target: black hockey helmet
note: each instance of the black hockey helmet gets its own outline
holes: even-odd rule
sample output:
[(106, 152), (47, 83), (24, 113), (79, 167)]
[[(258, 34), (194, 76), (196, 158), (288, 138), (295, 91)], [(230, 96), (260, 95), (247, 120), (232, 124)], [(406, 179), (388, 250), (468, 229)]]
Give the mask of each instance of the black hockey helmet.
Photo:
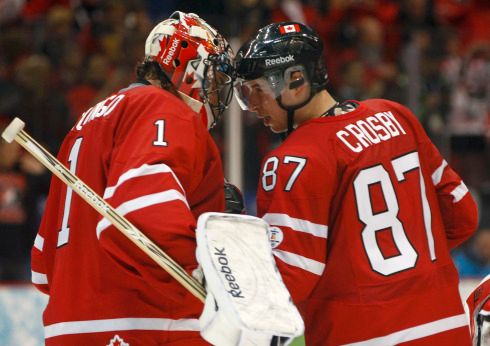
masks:
[[(283, 22), (269, 24), (258, 31), (255, 37), (241, 47), (236, 56), (236, 73), (235, 94), (239, 104), (245, 110), (249, 108), (250, 87), (246, 81), (256, 80), (266, 84), (281, 108), (287, 110), (288, 124), (287, 134), (291, 133), (294, 127), (294, 112), (308, 103), (314, 95), (325, 88), (328, 80), (323, 50), (323, 44), (318, 34), (308, 26), (297, 22)], [(281, 93), (287, 89), (296, 89), (306, 82), (310, 83), (309, 95), (304, 99), (293, 105), (285, 105), (281, 98)]]
[[(238, 83), (237, 94), (238, 100), (242, 108), (248, 109), (248, 102), (246, 94), (240, 93), (240, 82), (252, 80), (263, 77), (267, 80), (269, 85), (274, 92), (276, 98), (281, 106), (286, 109), (296, 109), (301, 107), (305, 104), (319, 91), (326, 88), (327, 80), (327, 74), (323, 52), (323, 44), (317, 33), (309, 27), (303, 24), (295, 22), (283, 22), (269, 24), (258, 31), (255, 37), (241, 47), (236, 56), (236, 63)], [(298, 105), (284, 107), (280, 100), (280, 93), (290, 78), (289, 73), (299, 70), (303, 70), (306, 77), (311, 84), (310, 98)], [(302, 84), (305, 80), (297, 80), (290, 83), (289, 88), (295, 88)]]

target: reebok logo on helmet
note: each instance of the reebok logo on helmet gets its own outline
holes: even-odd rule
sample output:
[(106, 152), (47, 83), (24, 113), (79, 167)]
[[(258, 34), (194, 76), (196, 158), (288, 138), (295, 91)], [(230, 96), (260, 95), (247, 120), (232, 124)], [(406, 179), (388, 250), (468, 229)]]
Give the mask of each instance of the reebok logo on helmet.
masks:
[(285, 57), (280, 57), (273, 59), (265, 59), (265, 66), (267, 67), (285, 63), (294, 62), (295, 60), (293, 55), (289, 55)]
[(169, 65), (172, 60), (172, 59), (176, 52), (177, 47), (180, 41), (176, 38), (174, 38), (168, 50), (168, 52), (166, 56), (163, 60), (163, 63), (167, 65)]

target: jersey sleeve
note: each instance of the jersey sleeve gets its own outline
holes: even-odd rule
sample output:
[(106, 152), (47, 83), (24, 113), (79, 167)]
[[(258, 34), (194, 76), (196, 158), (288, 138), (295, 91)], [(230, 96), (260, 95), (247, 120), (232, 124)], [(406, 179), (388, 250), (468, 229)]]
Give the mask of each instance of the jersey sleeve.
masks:
[(427, 143), (423, 151), (426, 156), (431, 175), (432, 182), (435, 187), (443, 221), (445, 228), (448, 245), (451, 250), (467, 240), (473, 234), (477, 227), (478, 217), (477, 206), (467, 187), (457, 173), (449, 166), (432, 143)]
[(326, 262), (330, 193), (331, 189), (321, 175), (335, 174), (327, 166), (320, 163), (324, 160), (311, 157), (296, 156), (293, 150), (288, 152), (279, 152), (273, 153), (264, 160), (258, 189), (257, 198), (258, 215), (264, 219), (271, 226), (271, 241), (278, 268), (287, 287), (295, 303), (301, 303), (310, 293), (316, 285), (324, 271)]
[(467, 240), (473, 234), (477, 227), (478, 219), (478, 213), (476, 204), (467, 187), (459, 175), (452, 169), (448, 163), (442, 156), (439, 151), (428, 137), (422, 126), (415, 118), (408, 108), (398, 104), (395, 105), (411, 119), (411, 123), (415, 130), (419, 141), (421, 158), (426, 167), (426, 171), (431, 178), (432, 184), (435, 189), (444, 225), (448, 245), (451, 250)]
[[(133, 121), (121, 126), (109, 165), (107, 187), (104, 193), (104, 198), (167, 254), (189, 273), (197, 266), (195, 255), (195, 219), (191, 211), (187, 194), (198, 186), (204, 175), (205, 164), (208, 159), (206, 149), (202, 147), (203, 137), (208, 135), (206, 131), (198, 122), (197, 117), (181, 118), (175, 109), (169, 112), (144, 114)], [(97, 236), (103, 246), (115, 261), (119, 262), (134, 279), (142, 279), (163, 292), (168, 299), (182, 299), (182, 291), (175, 290), (175, 280), (104, 218), (97, 225)]]

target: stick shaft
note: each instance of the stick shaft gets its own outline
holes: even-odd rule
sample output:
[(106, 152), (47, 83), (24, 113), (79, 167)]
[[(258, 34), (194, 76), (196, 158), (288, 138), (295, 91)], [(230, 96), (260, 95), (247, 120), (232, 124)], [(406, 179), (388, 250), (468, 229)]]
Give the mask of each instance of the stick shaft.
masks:
[(14, 139), (55, 175), (73, 190), (98, 212), (106, 218), (121, 232), (174, 278), (200, 300), (204, 303), (206, 294), (205, 290), (201, 284), (191, 276), (178, 264), (137, 228), (80, 179), (74, 174), (30, 136), (25, 131), (21, 130), (16, 135)]

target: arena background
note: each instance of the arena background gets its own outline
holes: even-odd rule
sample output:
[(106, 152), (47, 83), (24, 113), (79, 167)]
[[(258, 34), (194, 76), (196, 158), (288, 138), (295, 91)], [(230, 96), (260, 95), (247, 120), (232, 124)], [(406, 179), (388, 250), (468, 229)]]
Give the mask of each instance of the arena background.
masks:
[[(83, 110), (133, 81), (135, 63), (141, 61), (145, 38), (155, 23), (167, 17), (175, 10), (197, 13), (222, 32), (236, 49), (258, 28), (273, 21), (293, 20), (305, 23), (316, 29), (324, 40), (330, 91), (338, 100), (376, 98), (388, 98), (405, 104), (418, 116), (429, 135), (449, 162), (463, 178), (480, 206), (480, 228), (467, 243), (452, 254), (462, 279), (461, 290), (463, 299), (482, 277), (490, 273), (490, 212), (489, 142), (490, 80), (490, 2), (486, 0), (211, 0), (204, 1), (163, 0), (0, 0), (0, 130), (16, 115), (23, 119), (29, 132), (55, 154), (63, 137)], [(0, 142), (0, 345), (42, 345), (41, 313), (46, 298), (30, 286), (29, 254), (43, 209), (51, 175), (31, 157), (14, 146)], [(211, 132), (222, 151), (227, 179), (241, 188), (245, 194), (248, 214), (255, 214), (255, 193), (260, 163), (264, 153), (279, 143), (279, 139), (268, 131), (253, 114), (242, 113), (234, 101), (222, 123)]]

